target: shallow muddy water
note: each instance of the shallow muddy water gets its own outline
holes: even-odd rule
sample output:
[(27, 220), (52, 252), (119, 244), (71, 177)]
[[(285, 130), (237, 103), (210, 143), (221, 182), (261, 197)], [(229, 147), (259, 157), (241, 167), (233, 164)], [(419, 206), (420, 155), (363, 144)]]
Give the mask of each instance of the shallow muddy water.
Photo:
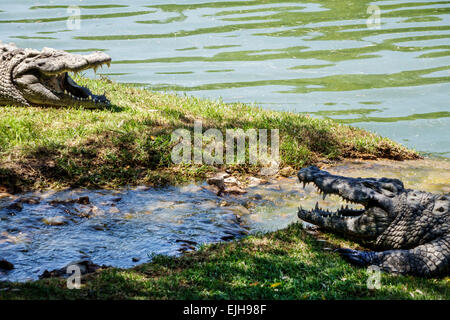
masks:
[[(153, 254), (177, 255), (187, 250), (197, 249), (201, 244), (237, 239), (251, 233), (277, 230), (299, 220), (296, 215), (298, 206), (311, 209), (318, 200), (321, 207), (336, 208), (340, 206), (340, 199), (334, 195), (322, 200), (310, 184), (303, 190), (296, 177), (269, 179), (268, 183), (248, 188), (247, 194), (239, 196), (219, 196), (204, 188), (205, 184), (195, 184), (157, 189), (142, 187), (117, 190), (69, 190), (58, 192), (49, 191), (14, 195), (3, 195), (0, 199), (0, 257), (14, 264), (15, 269), (8, 271), (0, 271), (0, 280), (21, 281), (36, 279), (46, 270), (60, 269), (73, 261), (88, 259), (99, 265), (107, 265), (126, 268), (149, 261)], [(327, 169), (332, 173), (356, 177), (392, 177), (401, 179), (406, 187), (440, 193), (450, 193), (450, 161), (421, 160), (403, 162), (385, 161), (345, 162)]]
[[(114, 59), (111, 69), (99, 72), (113, 80), (163, 91), (167, 90), (215, 99), (222, 98), (226, 102), (254, 102), (266, 108), (310, 113), (320, 117), (328, 117), (373, 131), (421, 151), (450, 157), (449, 127), (450, 123), (450, 72), (450, 1), (398, 0), (379, 1), (293, 0), (249, 1), (195, 0), (136, 0), (121, 2), (102, 0), (75, 1), (71, 0), (15, 0), (2, 2), (0, 6), (0, 40), (7, 42), (14, 41), (21, 47), (41, 48), (45, 46), (80, 53), (95, 50), (105, 51)], [(373, 19), (374, 9), (379, 10), (379, 24)]]

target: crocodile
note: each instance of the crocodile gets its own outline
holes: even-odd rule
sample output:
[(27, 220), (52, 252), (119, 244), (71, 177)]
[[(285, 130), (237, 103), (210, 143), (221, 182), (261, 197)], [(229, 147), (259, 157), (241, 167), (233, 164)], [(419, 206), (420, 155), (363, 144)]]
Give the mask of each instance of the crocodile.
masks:
[(0, 105), (33, 106), (71, 107), (100, 108), (110, 104), (105, 95), (95, 95), (87, 88), (79, 85), (69, 76), (69, 72), (77, 73), (89, 69), (96, 69), (105, 64), (109, 66), (112, 59), (106, 54), (99, 51), (84, 55), (76, 54), (50, 48), (44, 48), (40, 50), (18, 48), (14, 43), (6, 44), (0, 42)]
[(337, 195), (347, 202), (359, 204), (360, 209), (353, 209), (342, 205), (338, 210), (333, 212), (320, 208), (317, 202), (314, 209), (307, 210), (300, 207), (298, 213), (300, 219), (317, 226), (326, 231), (339, 234), (368, 246), (373, 251), (355, 250), (344, 248), (334, 250), (349, 262), (363, 267), (374, 266), (385, 272), (396, 274), (406, 274), (425, 277), (444, 276), (449, 275), (450, 265), (450, 196), (446, 194), (434, 194), (429, 192), (406, 189), (401, 180), (386, 178), (354, 178), (334, 175), (315, 166), (301, 169), (298, 173), (298, 178), (304, 187), (310, 182), (319, 190), (324, 200), (327, 195)]

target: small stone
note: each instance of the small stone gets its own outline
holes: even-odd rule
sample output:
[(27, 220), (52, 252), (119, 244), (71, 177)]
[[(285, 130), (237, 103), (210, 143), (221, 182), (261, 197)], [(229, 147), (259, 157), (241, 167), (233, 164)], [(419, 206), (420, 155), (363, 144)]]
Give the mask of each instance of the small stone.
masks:
[(178, 242), (186, 243), (190, 245), (197, 245), (198, 243), (194, 241), (190, 240), (178, 239), (175, 241)]
[(215, 177), (208, 178), (207, 181), (208, 184), (211, 185), (215, 186), (219, 188), (219, 190), (223, 190), (225, 189), (224, 178), (220, 176), (213, 176)]
[(132, 262), (136, 262), (140, 261), (140, 258), (134, 257), (132, 258)]
[(231, 208), (235, 214), (240, 215), (246, 215), (250, 214), (250, 211), (245, 207), (241, 205), (236, 205), (238, 206), (231, 207)]
[(232, 187), (227, 187), (223, 192), (225, 193), (239, 195), (247, 193), (248, 192), (236, 186), (230, 186)]
[(215, 194), (219, 195), (222, 191), (217, 188), (216, 186), (212, 185), (208, 185), (206, 186), (201, 186), (202, 189), (207, 190), (214, 193)]
[(267, 180), (262, 179), (254, 177), (250, 177), (248, 180), (248, 187), (255, 187), (260, 185), (263, 184), (267, 183)]
[(42, 220), (46, 225), (55, 226), (61, 226), (66, 224), (67, 223), (65, 217), (63, 216), (54, 216), (56, 217), (43, 218), (43, 220)]
[(187, 244), (184, 243), (180, 246), (182, 247), (177, 250), (180, 252), (196, 251), (195, 250), (196, 248), (194, 246)]
[(279, 171), (279, 175), (283, 176), (284, 177), (288, 177), (294, 174), (295, 172), (293, 168), (289, 166), (283, 168)]
[(16, 211), (22, 211), (23, 207), (23, 204), (19, 202), (17, 202), (17, 201), (13, 203), (8, 206), (7, 209), (13, 210)]
[(88, 196), (85, 196), (81, 197), (74, 201), (79, 204), (83, 204), (85, 205), (90, 204), (90, 200)]
[(3, 259), (1, 260), (0, 261), (0, 269), (8, 271), (14, 269), (14, 265), (8, 261)]

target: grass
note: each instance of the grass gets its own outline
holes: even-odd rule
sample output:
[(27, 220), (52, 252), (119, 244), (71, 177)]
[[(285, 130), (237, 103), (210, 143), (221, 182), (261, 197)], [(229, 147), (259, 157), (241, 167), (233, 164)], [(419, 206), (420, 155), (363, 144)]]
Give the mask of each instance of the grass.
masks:
[(450, 299), (449, 278), (439, 279), (427, 279), (405, 276), (381, 275), (381, 288), (373, 290), (367, 288), (368, 272), (364, 269), (354, 267), (345, 262), (336, 254), (323, 248), (345, 244), (351, 247), (356, 245), (333, 236), (322, 234), (327, 243), (319, 242), (303, 230), (300, 224), (293, 224), (287, 228), (268, 234), (251, 236), (238, 241), (203, 246), (199, 251), (188, 253), (180, 257), (154, 256), (152, 262), (126, 270), (113, 268), (100, 271), (83, 277), (81, 290), (68, 290), (64, 279), (48, 279), (26, 283), (0, 283), (0, 299), (243, 299), (428, 299)]
[[(112, 103), (111, 108), (96, 110), (77, 108), (33, 108), (9, 106), (1, 107), (0, 128), (0, 186), (14, 192), (32, 189), (60, 188), (67, 187), (109, 188), (132, 184), (144, 184), (151, 185), (174, 184), (194, 179), (204, 179), (207, 173), (218, 169), (214, 166), (190, 164), (176, 165), (172, 163), (170, 155), (174, 145), (171, 141), (171, 134), (175, 129), (184, 128), (193, 132), (194, 120), (201, 120), (204, 131), (210, 128), (217, 128), (224, 134), (227, 128), (279, 129), (281, 166), (290, 166), (296, 169), (325, 159), (336, 160), (343, 158), (387, 158), (400, 160), (417, 158), (418, 154), (390, 140), (360, 129), (336, 123), (332, 120), (317, 119), (309, 116), (285, 112), (275, 112), (239, 103), (232, 104), (165, 93), (154, 92), (112, 82), (107, 79), (97, 80), (75, 77), (76, 81), (97, 93), (105, 92)], [(220, 169), (231, 169), (245, 174), (258, 172), (259, 165), (223, 165)]]

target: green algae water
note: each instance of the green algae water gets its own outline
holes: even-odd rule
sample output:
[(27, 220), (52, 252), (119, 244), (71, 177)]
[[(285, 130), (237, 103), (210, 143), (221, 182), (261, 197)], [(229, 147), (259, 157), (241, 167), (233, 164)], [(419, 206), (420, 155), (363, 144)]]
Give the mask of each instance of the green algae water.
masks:
[(450, 125), (449, 85), (450, 75), (450, 1), (401, 0), (379, 1), (354, 0), (350, 1), (294, 1), (290, 0), (272, 1), (178, 0), (174, 1), (136, 0), (118, 3), (104, 0), (86, 1), (50, 1), (16, 0), (1, 3), (0, 8), (0, 41), (15, 42), (21, 47), (41, 48), (45, 46), (81, 53), (96, 50), (106, 51), (113, 59), (112, 68), (97, 72), (119, 82), (128, 83), (161, 91), (171, 91), (232, 102), (255, 103), (265, 108), (311, 114), (320, 117), (326, 117), (376, 132), (422, 152), (445, 157), (450, 157), (449, 129)]

